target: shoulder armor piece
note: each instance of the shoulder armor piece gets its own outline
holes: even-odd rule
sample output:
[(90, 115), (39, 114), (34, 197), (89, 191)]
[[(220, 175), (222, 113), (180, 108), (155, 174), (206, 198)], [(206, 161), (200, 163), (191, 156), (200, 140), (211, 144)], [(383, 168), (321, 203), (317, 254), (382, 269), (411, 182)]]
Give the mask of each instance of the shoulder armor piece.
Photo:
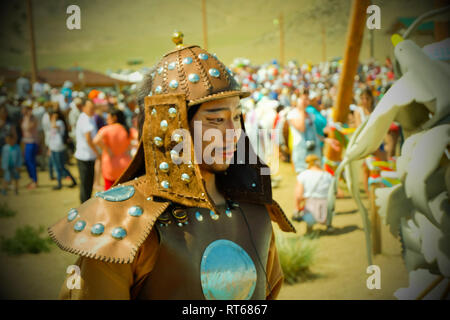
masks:
[(134, 260), (136, 253), (151, 231), (157, 218), (168, 206), (170, 202), (155, 202), (152, 197), (145, 197), (147, 187), (144, 176), (116, 186), (104, 192), (97, 192), (94, 197), (90, 199), (77, 208), (69, 211), (67, 216), (48, 229), (51, 238), (63, 250), (82, 256), (107, 262), (122, 263), (130, 263)]

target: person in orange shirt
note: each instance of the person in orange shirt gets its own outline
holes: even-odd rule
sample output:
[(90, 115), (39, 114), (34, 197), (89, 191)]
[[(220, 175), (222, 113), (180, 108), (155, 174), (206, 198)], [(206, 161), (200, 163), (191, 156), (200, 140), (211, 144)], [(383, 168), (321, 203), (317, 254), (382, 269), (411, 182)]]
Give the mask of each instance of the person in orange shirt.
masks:
[(100, 129), (93, 141), (95, 145), (99, 146), (102, 150), (102, 175), (104, 179), (104, 190), (108, 190), (119, 177), (129, 164), (131, 162), (130, 147), (131, 138), (130, 131), (126, 124), (123, 112), (112, 107), (108, 112), (107, 121), (107, 125)]

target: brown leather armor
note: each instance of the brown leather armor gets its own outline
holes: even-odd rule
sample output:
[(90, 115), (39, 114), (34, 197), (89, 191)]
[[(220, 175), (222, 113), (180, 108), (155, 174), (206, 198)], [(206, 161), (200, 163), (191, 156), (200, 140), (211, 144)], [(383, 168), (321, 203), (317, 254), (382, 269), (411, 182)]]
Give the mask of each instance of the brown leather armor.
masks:
[[(208, 209), (200, 208), (187, 208), (187, 214), (189, 223), (180, 227), (176, 219), (171, 216), (171, 223), (166, 226), (162, 224), (157, 226), (160, 242), (160, 249), (156, 265), (141, 289), (138, 299), (204, 299), (205, 295), (202, 289), (201, 277), (206, 278), (205, 270), (201, 270), (202, 256), (208, 246), (215, 241), (221, 239), (229, 240), (240, 246), (250, 257), (253, 262), (257, 272), (256, 286), (251, 294), (251, 299), (266, 299), (266, 267), (267, 257), (271, 235), (271, 228), (270, 218), (264, 206), (240, 202), (239, 207), (233, 207), (229, 210), (227, 215), (225, 207), (219, 209), (216, 220), (212, 218)], [(236, 287), (220, 294), (229, 299), (238, 298), (243, 299), (250, 289), (245, 286), (245, 281), (236, 280), (229, 284)], [(197, 212), (201, 215), (201, 222), (195, 217)], [(247, 221), (250, 229), (250, 233), (247, 227)], [(242, 216), (245, 211), (245, 218)], [(213, 281), (209, 285), (214, 285)], [(238, 296), (233, 296), (234, 292)], [(208, 286), (207, 282), (204, 287)]]

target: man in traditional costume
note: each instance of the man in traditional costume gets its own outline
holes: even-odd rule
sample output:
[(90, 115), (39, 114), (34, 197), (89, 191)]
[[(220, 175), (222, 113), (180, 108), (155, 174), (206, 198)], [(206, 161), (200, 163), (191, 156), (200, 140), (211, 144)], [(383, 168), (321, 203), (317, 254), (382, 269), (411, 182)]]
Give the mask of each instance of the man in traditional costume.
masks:
[[(76, 263), (80, 271), (79, 286), (63, 285), (59, 298), (67, 299), (275, 299), (279, 293), (283, 280), (271, 221), (276, 222), (282, 231), (296, 232), (279, 206), (272, 198), (270, 176), (267, 168), (254, 153), (245, 134), (239, 99), (250, 95), (240, 90), (229, 69), (214, 56), (197, 46), (182, 46), (182, 33), (176, 33), (173, 38), (178, 47), (164, 56), (144, 82), (141, 91), (145, 92), (145, 115), (138, 150), (130, 165), (110, 190), (98, 193), (79, 207), (69, 211), (67, 216), (49, 229), (50, 235), (60, 248), (80, 256)], [(199, 142), (195, 136), (195, 125), (204, 132), (210, 129), (223, 134), (223, 140), (215, 139), (208, 145), (201, 136)], [(224, 135), (228, 129), (242, 133), (231, 137)], [(239, 155), (239, 145), (245, 148)], [(214, 150), (207, 156), (207, 148)]]

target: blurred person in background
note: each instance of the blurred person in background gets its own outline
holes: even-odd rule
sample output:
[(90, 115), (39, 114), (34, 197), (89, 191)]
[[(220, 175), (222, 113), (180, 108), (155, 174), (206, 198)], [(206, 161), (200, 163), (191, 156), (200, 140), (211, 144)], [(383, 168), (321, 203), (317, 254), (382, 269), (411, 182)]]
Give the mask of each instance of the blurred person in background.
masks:
[(27, 186), (28, 189), (33, 189), (37, 187), (37, 177), (36, 158), (38, 151), (38, 121), (32, 113), (32, 107), (30, 103), (25, 105), (23, 112), (23, 117), (21, 125), (22, 133), (22, 142), (24, 143), (25, 163), (31, 182)]
[(102, 150), (101, 161), (101, 168), (104, 181), (104, 190), (108, 190), (127, 167), (131, 161), (130, 150), (130, 142), (131, 138), (130, 131), (126, 123), (125, 117), (123, 112), (114, 108), (110, 108), (107, 117), (107, 125), (102, 127), (98, 132), (93, 141), (95, 145), (99, 146)]
[(7, 195), (8, 186), (11, 182), (11, 180), (14, 180), (15, 194), (18, 195), (18, 187), (20, 176), (19, 171), (22, 164), (22, 160), (21, 149), (17, 142), (17, 137), (15, 133), (9, 132), (5, 137), (5, 143), (1, 150), (2, 159), (1, 160), (1, 166), (3, 170), (3, 183), (1, 191), (3, 195)]
[(309, 93), (307, 89), (304, 89), (295, 108), (290, 111), (287, 116), (288, 123), (289, 123), (293, 141), (292, 154), (292, 160), (296, 173), (298, 174), (305, 170), (307, 166), (305, 160), (307, 155), (314, 154), (320, 159), (322, 153), (320, 143), (321, 143), (316, 130), (314, 115), (305, 111), (309, 104)]
[[(293, 219), (297, 221), (305, 221), (307, 224), (307, 232), (312, 231), (313, 224), (326, 224), (327, 220), (327, 208), (328, 190), (333, 180), (332, 175), (326, 171), (321, 169), (320, 160), (317, 155), (311, 154), (306, 157), (307, 169), (301, 172), (297, 177), (297, 183), (295, 191), (295, 201), (296, 213), (294, 213)], [(331, 231), (331, 226), (327, 226), (327, 230)]]
[(49, 141), (50, 156), (57, 173), (57, 186), (53, 187), (53, 190), (60, 190), (62, 187), (62, 177), (68, 176), (72, 180), (72, 184), (68, 187), (74, 187), (77, 185), (76, 181), (70, 172), (65, 166), (65, 141), (67, 141), (68, 134), (66, 128), (62, 115), (59, 111), (53, 111), (51, 114), (51, 118), (50, 122), (51, 124), (48, 141)]
[(77, 160), (77, 164), (79, 172), (80, 184), (80, 202), (83, 203), (91, 197), (94, 179), (94, 172), (95, 160), (100, 156), (98, 151), (93, 143), (93, 139), (98, 131), (93, 117), (95, 112), (95, 108), (93, 102), (87, 98), (83, 102), (82, 112), (80, 115), (76, 124), (76, 146), (75, 157)]

